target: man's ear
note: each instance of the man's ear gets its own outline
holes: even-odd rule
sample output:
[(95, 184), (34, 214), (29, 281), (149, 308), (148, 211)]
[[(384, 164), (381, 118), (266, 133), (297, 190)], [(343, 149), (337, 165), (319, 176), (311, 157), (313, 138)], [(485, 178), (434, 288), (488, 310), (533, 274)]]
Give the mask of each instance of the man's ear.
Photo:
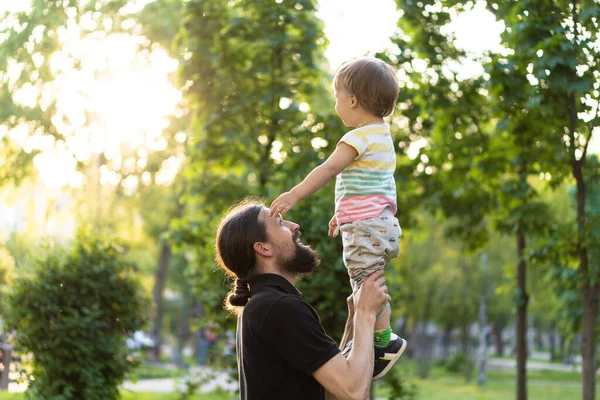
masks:
[(263, 242), (255, 242), (253, 246), (254, 249), (257, 254), (267, 257), (269, 257), (273, 255), (272, 251), (272, 247), (270, 244)]

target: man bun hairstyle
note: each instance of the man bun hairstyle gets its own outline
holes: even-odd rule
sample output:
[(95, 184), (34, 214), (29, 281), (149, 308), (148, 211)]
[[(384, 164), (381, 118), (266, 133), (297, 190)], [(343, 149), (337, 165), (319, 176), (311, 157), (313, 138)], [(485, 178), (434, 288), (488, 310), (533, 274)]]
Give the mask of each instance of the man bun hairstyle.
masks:
[(224, 309), (238, 315), (242, 307), (246, 305), (250, 297), (248, 279), (254, 275), (256, 267), (256, 258), (254, 248), (255, 242), (263, 242), (267, 240), (266, 224), (259, 220), (259, 215), (264, 208), (264, 204), (252, 199), (247, 199), (231, 207), (221, 220), (217, 228), (215, 249), (217, 263), (229, 277), (235, 279), (231, 289), (224, 301)]
[(246, 305), (249, 299), (250, 295), (249, 286), (247, 280), (238, 278), (236, 278), (232, 289), (226, 298), (226, 302), (230, 305), (236, 307), (242, 307)]
[(351, 60), (341, 66), (334, 77), (334, 86), (339, 90), (346, 90), (348, 94), (356, 96), (358, 102), (362, 108), (374, 115), (380, 117), (386, 117), (392, 114), (395, 108), (398, 97), (399, 84), (395, 69), (390, 65), (380, 59), (369, 57), (364, 57)]

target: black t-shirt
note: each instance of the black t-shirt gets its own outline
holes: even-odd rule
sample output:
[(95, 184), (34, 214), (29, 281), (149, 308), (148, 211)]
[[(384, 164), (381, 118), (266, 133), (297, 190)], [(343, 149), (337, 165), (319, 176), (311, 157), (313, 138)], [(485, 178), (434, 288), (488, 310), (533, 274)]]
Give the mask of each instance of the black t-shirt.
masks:
[(317, 400), (326, 398), (324, 390), (311, 374), (339, 353), (336, 343), (327, 335), (321, 325), (316, 311), (302, 298), (300, 293), (291, 283), (281, 276), (273, 274), (260, 274), (250, 280), (251, 298), (238, 319), (237, 336), (237, 353), (240, 387), (240, 399), (245, 400)]

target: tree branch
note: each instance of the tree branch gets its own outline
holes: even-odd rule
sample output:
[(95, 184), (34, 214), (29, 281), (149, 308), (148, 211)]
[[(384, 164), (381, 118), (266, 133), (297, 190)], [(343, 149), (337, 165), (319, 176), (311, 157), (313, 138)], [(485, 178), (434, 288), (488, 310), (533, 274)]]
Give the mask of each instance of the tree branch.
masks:
[[(588, 130), (589, 130), (584, 147), (582, 158), (582, 161), (586, 159), (587, 152), (593, 133), (594, 128), (595, 128), (591, 122), (588, 126)], [(592, 120), (590, 121), (594, 121), (598, 119), (600, 107), (600, 101), (598, 101), (596, 107), (596, 114)]]

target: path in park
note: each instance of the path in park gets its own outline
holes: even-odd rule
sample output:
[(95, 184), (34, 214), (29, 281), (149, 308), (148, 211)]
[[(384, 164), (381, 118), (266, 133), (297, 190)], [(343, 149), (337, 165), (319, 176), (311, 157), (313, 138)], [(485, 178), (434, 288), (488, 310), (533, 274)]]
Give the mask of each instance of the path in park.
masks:
[[(220, 371), (214, 371), (207, 367), (193, 367), (189, 369), (194, 381), (205, 381), (200, 388), (199, 392), (211, 392), (215, 390), (219, 387), (229, 391), (233, 391), (237, 389), (237, 382), (231, 380), (227, 373)], [(168, 378), (164, 379), (155, 379), (141, 380), (135, 382), (126, 381), (123, 385), (123, 389), (140, 392), (144, 392), (165, 393), (185, 390), (185, 383), (184, 379), (177, 379)]]
[[(220, 387), (226, 390), (235, 390), (237, 387), (237, 382), (233, 382), (226, 373), (219, 371), (214, 371), (207, 367), (193, 367), (189, 370), (195, 381), (206, 381), (201, 385), (200, 392), (210, 392)], [(126, 381), (123, 385), (123, 389), (131, 391), (143, 392), (166, 393), (185, 390), (185, 383), (184, 379), (163, 378), (164, 379), (150, 379), (140, 380), (136, 382)], [(536, 361), (528, 361), (527, 366), (528, 370), (576, 371), (580, 372), (582, 367), (569, 365)], [(516, 360), (493, 358), (488, 361), (488, 368), (510, 370), (516, 368)], [(573, 382), (534, 382), (530, 381), (529, 384), (540, 385), (554, 385), (563, 386), (568, 385), (579, 386), (581, 383)], [(12, 383), (9, 387), (9, 392), (22, 392), (27, 388), (22, 385), (18, 385)]]
[[(171, 392), (176, 390), (178, 382), (173, 379), (156, 379), (140, 381), (134, 384), (130, 382), (126, 382), (123, 387), (128, 390), (150, 392)], [(529, 361), (527, 364), (528, 370), (533, 370), (572, 371), (581, 371), (581, 367), (568, 365), (536, 361)], [(226, 374), (222, 373), (214, 378), (215, 379), (202, 386), (202, 391), (210, 392), (220, 386), (226, 389), (233, 389), (237, 387), (236, 383), (228, 382), (228, 378)], [(508, 359), (499, 359), (493, 358), (487, 361), (489, 369), (503, 369), (510, 370), (516, 368), (516, 361)], [(581, 384), (577, 382), (558, 382), (536, 381), (529, 381), (528, 384), (539, 386), (580, 386)], [(512, 380), (507, 380), (507, 384), (513, 382)], [(180, 386), (183, 383), (179, 382)]]
[[(570, 365), (558, 363), (553, 363), (537, 361), (527, 361), (527, 370), (549, 370), (553, 371), (576, 372), (581, 372), (581, 365)], [(508, 370), (516, 368), (516, 360), (512, 359), (505, 359), (493, 358), (488, 360), (487, 366), (492, 369), (499, 369)]]
[[(194, 382), (203, 381), (204, 383), (200, 386), (199, 392), (211, 392), (215, 390), (219, 387), (229, 391), (233, 391), (237, 389), (237, 382), (231, 381), (227, 373), (220, 371), (214, 371), (207, 367), (192, 367), (189, 372)], [(138, 380), (137, 382), (125, 381), (122, 389), (131, 391), (140, 392), (168, 393), (185, 390), (185, 379), (164, 378), (160, 379), (150, 379)], [(26, 389), (26, 385), (18, 384), (10, 382), (8, 392), (24, 392)]]

